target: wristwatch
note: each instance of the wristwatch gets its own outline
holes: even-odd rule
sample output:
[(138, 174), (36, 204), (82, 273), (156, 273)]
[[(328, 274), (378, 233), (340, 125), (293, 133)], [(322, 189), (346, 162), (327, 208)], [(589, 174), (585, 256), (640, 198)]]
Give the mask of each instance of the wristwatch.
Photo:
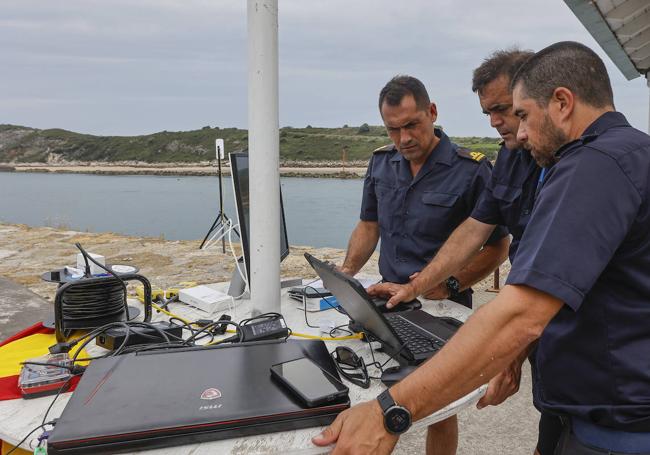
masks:
[(457, 297), (460, 293), (460, 284), (457, 278), (453, 276), (450, 276), (445, 282), (446, 287), (449, 292), (449, 297), (452, 298)]
[(411, 413), (404, 407), (397, 404), (392, 397), (388, 389), (387, 389), (377, 397), (377, 398), (384, 415), (384, 426), (388, 432), (395, 435), (399, 435), (405, 432), (410, 428), (412, 421)]

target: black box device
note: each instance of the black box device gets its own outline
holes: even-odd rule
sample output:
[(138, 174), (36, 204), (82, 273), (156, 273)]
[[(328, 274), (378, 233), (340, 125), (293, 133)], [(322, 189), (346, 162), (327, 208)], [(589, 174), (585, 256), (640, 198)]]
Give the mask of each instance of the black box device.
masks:
[(299, 398), (302, 403), (309, 407), (313, 407), (335, 402), (348, 398), (349, 389), (336, 378), (325, 371), (309, 358), (305, 357), (278, 364), (272, 366), (270, 370), (273, 377), (288, 389), (292, 393)]

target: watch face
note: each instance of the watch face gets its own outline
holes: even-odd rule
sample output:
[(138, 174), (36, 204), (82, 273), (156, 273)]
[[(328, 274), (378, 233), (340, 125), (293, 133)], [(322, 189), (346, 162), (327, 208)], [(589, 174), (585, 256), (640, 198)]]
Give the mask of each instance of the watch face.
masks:
[(449, 277), (446, 281), (446, 285), (449, 291), (453, 293), (458, 293), (460, 290), (460, 284), (458, 280), (454, 277)]
[(385, 415), (385, 421), (387, 429), (391, 432), (395, 434), (400, 434), (406, 431), (410, 427), (411, 423), (411, 417), (409, 411), (404, 408), (399, 406), (396, 406), (389, 409)]

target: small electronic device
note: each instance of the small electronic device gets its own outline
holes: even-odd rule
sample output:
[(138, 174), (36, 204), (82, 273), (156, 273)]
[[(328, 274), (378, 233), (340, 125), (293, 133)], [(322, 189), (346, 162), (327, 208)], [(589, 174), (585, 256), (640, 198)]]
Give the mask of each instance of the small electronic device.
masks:
[(303, 296), (307, 298), (321, 298), (331, 296), (331, 292), (324, 288), (313, 288), (309, 286), (301, 286), (297, 287), (289, 288), (288, 292), (291, 297), (297, 296), (301, 297)]
[(231, 296), (205, 285), (201, 285), (193, 287), (179, 290), (178, 296), (180, 301), (186, 303), (206, 312), (211, 314), (217, 311), (223, 311), (233, 306), (233, 300)]
[(20, 373), (18, 385), (24, 399), (33, 398), (54, 394), (60, 391), (65, 391), (70, 384), (70, 379), (72, 376), (70, 370), (71, 361), (67, 353), (62, 353), (58, 354), (51, 354), (44, 356), (27, 360), (23, 365)]
[(300, 401), (308, 407), (314, 407), (326, 404), (340, 401), (347, 398), (349, 389), (335, 377), (322, 369), (309, 358), (305, 357), (273, 365), (270, 369), (272, 377), (278, 381), (297, 397)]

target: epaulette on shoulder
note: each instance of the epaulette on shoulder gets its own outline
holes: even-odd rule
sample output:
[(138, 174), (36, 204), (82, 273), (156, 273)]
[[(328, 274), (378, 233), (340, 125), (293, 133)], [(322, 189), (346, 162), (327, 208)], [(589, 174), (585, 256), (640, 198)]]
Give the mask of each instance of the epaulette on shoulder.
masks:
[(460, 147), (457, 148), (457, 153), (460, 157), (478, 162), (480, 162), (485, 159), (486, 159), (486, 155), (480, 152), (476, 151), (472, 151), (466, 148)]
[(388, 144), (384, 146), (378, 148), (373, 151), (373, 154), (389, 152), (395, 150), (395, 145), (393, 144)]

